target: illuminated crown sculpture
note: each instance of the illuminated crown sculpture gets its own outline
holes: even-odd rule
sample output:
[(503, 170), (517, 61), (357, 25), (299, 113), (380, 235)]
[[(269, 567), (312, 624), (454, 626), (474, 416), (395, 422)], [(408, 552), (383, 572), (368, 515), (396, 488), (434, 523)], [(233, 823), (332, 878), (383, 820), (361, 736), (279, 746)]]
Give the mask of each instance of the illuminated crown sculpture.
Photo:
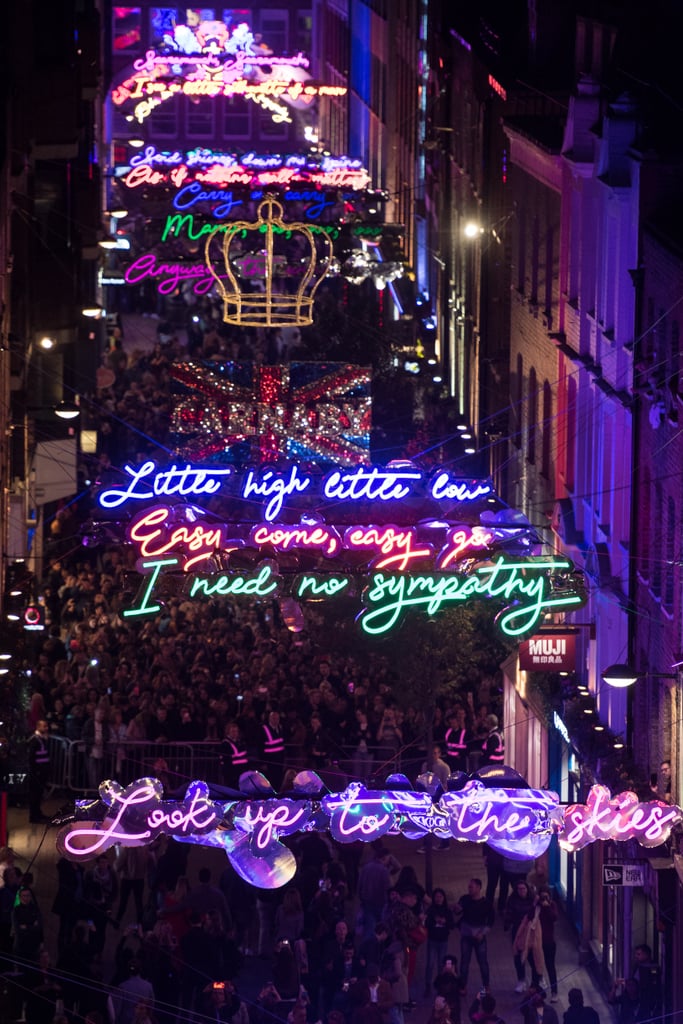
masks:
[[(207, 238), (205, 249), (206, 266), (216, 282), (224, 307), (223, 319), (227, 324), (262, 327), (304, 326), (312, 323), (315, 292), (327, 273), (332, 255), (332, 243), (327, 235), (304, 223), (285, 223), (282, 218), (283, 208), (273, 195), (268, 195), (258, 206), (256, 222), (238, 221), (217, 227)], [(263, 291), (247, 291), (243, 280), (239, 280), (240, 266), (248, 258), (259, 263), (258, 277), (263, 283)], [(222, 235), (222, 262), (218, 262), (218, 273), (211, 252), (212, 244), (218, 235)], [(291, 290), (285, 290), (289, 281)]]

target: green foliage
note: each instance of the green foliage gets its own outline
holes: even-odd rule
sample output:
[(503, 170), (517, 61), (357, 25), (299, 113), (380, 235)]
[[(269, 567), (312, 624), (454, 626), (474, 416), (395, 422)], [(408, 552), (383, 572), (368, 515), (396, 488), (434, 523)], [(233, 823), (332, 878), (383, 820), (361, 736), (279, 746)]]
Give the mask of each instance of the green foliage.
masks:
[(435, 620), (416, 613), (407, 617), (402, 627), (394, 633), (385, 653), (390, 660), (397, 681), (396, 696), (403, 703), (422, 703), (432, 706), (438, 697), (476, 686), (482, 677), (496, 672), (514, 645), (501, 637), (494, 625), (495, 607), (482, 601), (443, 611)]

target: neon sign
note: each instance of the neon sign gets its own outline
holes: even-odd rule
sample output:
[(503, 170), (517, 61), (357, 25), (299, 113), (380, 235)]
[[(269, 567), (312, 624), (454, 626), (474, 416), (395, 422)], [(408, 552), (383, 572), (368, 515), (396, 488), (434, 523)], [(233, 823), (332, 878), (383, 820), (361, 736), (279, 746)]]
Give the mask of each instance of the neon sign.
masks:
[(125, 283), (133, 285), (139, 283), (147, 278), (158, 279), (157, 289), (160, 294), (168, 295), (173, 294), (180, 285), (188, 281), (193, 281), (193, 291), (198, 295), (208, 294), (214, 285), (214, 279), (204, 263), (199, 264), (185, 263), (167, 263), (159, 261), (156, 253), (147, 253), (140, 256), (126, 270), (124, 274)]
[[(288, 456), (311, 463), (325, 463), (345, 461), (349, 464), (365, 464), (369, 456), (371, 415), (370, 368), (338, 363), (296, 363), (273, 366), (233, 363), (217, 364), (193, 362), (173, 365), (169, 374), (189, 392), (174, 405), (171, 428), (187, 456), (199, 460), (205, 460), (218, 453), (227, 461), (231, 445), (250, 440), (253, 461), (272, 462)], [(240, 449), (239, 458), (244, 460), (244, 450)]]
[(293, 548), (308, 550), (318, 550), (327, 557), (332, 557), (338, 552), (341, 546), (341, 541), (336, 531), (332, 528), (317, 524), (311, 525), (284, 526), (274, 524), (266, 526), (259, 526), (252, 529), (250, 536), (250, 541), (258, 546), (270, 546), (280, 551), (287, 551)]
[(635, 792), (624, 792), (612, 798), (608, 789), (600, 784), (591, 788), (585, 804), (576, 804), (566, 807), (564, 815), (564, 828), (560, 836), (560, 845), (572, 853), (597, 840), (613, 840), (624, 841), (635, 838), (641, 845), (649, 847), (658, 846), (665, 841), (674, 825), (683, 819), (681, 808), (658, 801), (639, 802)]
[(420, 546), (417, 537), (417, 532), (414, 527), (402, 528), (389, 525), (380, 527), (349, 527), (344, 534), (344, 548), (353, 551), (369, 551), (377, 553), (373, 566), (379, 569), (391, 567), (404, 572), (412, 562), (433, 556), (433, 548), (427, 544)]
[[(142, 153), (130, 158), (130, 170), (118, 176), (118, 181), (131, 190), (142, 188), (173, 185), (183, 193), (174, 204), (178, 210), (188, 207), (187, 196), (193, 197), (205, 186), (224, 187), (243, 184), (252, 188), (306, 184), (310, 187), (335, 189), (342, 188), (357, 191), (367, 188), (372, 180), (359, 161), (348, 157), (326, 158), (319, 163), (305, 157), (272, 155), (259, 160), (252, 154), (241, 157), (231, 154), (202, 150), (200, 158), (195, 156), (196, 151), (181, 155), (160, 153), (151, 145)], [(195, 185), (195, 190), (187, 194), (183, 190)]]
[[(182, 466), (172, 465), (165, 469), (157, 469), (157, 464), (150, 460), (139, 466), (125, 465), (124, 470), (131, 479), (125, 489), (116, 488), (102, 491), (98, 499), (101, 506), (110, 509), (119, 507), (125, 503), (133, 501), (144, 501), (160, 497), (203, 497), (215, 494), (221, 487), (221, 478), (228, 478), (233, 470), (229, 468), (193, 467), (188, 464)], [(149, 477), (153, 478), (148, 484), (142, 484)]]
[[(499, 600), (503, 605), (495, 624), (507, 638), (516, 638), (534, 630), (543, 613), (549, 609), (570, 610), (585, 603), (585, 594), (577, 588), (563, 586), (557, 591), (550, 573), (570, 570), (571, 562), (563, 559), (533, 558), (511, 561), (503, 554), (492, 561), (459, 574), (440, 574), (426, 575), (372, 573), (362, 595), (363, 608), (358, 617), (361, 629), (370, 636), (382, 635), (399, 625), (408, 610), (417, 610), (433, 616), (446, 607), (479, 599)], [(283, 582), (267, 564), (256, 573), (221, 572), (211, 575), (184, 575), (184, 590), (189, 599), (200, 598), (249, 596), (259, 598), (287, 595)], [(161, 607), (155, 600), (161, 569), (183, 571), (180, 557), (147, 559), (140, 563), (141, 571), (149, 573), (142, 585), (134, 606), (121, 612), (124, 617), (137, 617), (157, 613)], [(281, 551), (296, 543), (299, 548), (310, 549), (307, 539), (320, 537), (319, 548), (327, 547), (327, 557), (333, 557), (332, 545), (337, 541), (333, 531), (263, 527), (254, 531), (272, 543), (274, 538), (279, 539)], [(320, 576), (298, 576), (293, 595), (304, 600), (322, 600), (334, 597), (347, 586), (346, 577), (323, 587)], [(185, 570), (213, 553), (210, 548), (187, 560)]]
[(345, 96), (347, 87), (312, 84), (307, 70), (308, 60), (300, 54), (289, 58), (253, 54), (241, 51), (235, 54), (212, 52), (195, 56), (158, 54), (155, 50), (148, 50), (144, 58), (134, 62), (132, 74), (111, 91), (112, 104), (124, 111), (132, 107), (132, 115), (140, 124), (161, 104), (179, 95), (194, 97), (242, 96), (271, 111), (277, 123), (292, 123), (287, 108), (305, 109), (319, 96)]
[(572, 568), (569, 560), (540, 557), (510, 561), (503, 554), (489, 563), (475, 566), (469, 573), (448, 575), (410, 575), (373, 573), (363, 596), (364, 609), (359, 617), (363, 632), (373, 635), (384, 634), (397, 624), (407, 610), (416, 609), (433, 616), (445, 607), (479, 598), (501, 599), (507, 602), (496, 621), (503, 634), (509, 637), (517, 637), (535, 628), (543, 613), (551, 608), (568, 610), (585, 602), (585, 595), (565, 587), (559, 593), (554, 590), (551, 573), (567, 572)]
[(657, 801), (639, 803), (635, 793), (623, 793), (613, 798), (603, 786), (593, 786), (584, 805), (561, 806), (555, 792), (516, 787), (504, 776), (517, 774), (503, 767), (500, 786), (493, 777), (458, 778), (457, 789), (444, 792), (430, 773), (419, 777), (416, 791), (405, 776), (390, 776), (385, 790), (367, 789), (361, 782), (351, 782), (343, 792), (328, 794), (321, 780), (310, 770), (297, 774), (290, 794), (278, 798), (263, 775), (248, 771), (239, 779), (245, 790), (222, 802), (209, 799), (209, 786), (201, 781), (191, 783), (181, 801), (164, 800), (161, 782), (143, 777), (125, 788), (109, 780), (100, 785), (98, 802), (76, 805), (75, 819), (61, 829), (56, 840), (59, 853), (74, 862), (85, 861), (119, 843), (125, 846), (149, 845), (162, 833), (180, 841), (223, 849), (234, 868), (246, 882), (273, 889), (290, 881), (297, 869), (296, 860), (279, 840), (300, 831), (328, 831), (338, 843), (369, 842), (386, 835), (402, 835), (415, 840), (429, 833), (462, 841), (485, 842), (506, 855), (520, 859), (541, 856), (555, 834), (564, 848), (576, 850), (596, 840), (634, 840), (650, 848), (666, 841), (674, 825), (683, 821), (683, 810)]
[(145, 558), (160, 556), (173, 551), (186, 549), (188, 556), (184, 564), (185, 572), (217, 551), (224, 550), (227, 544), (225, 527), (218, 525), (205, 526), (200, 523), (176, 525), (170, 526), (171, 510), (163, 505), (146, 511), (132, 521), (129, 528), (129, 537), (134, 543), (138, 544), (141, 556)]
[[(302, 496), (324, 499), (328, 503), (354, 504), (360, 502), (400, 502), (412, 498), (423, 499), (434, 492), (433, 484), (417, 466), (409, 462), (390, 463), (385, 466), (364, 466), (335, 468), (324, 474), (304, 470), (295, 462), (285, 469), (259, 468), (242, 471), (228, 467), (197, 466), (186, 462), (162, 467), (151, 459), (140, 465), (125, 465), (122, 470), (128, 479), (119, 486), (101, 489), (96, 500), (103, 509), (132, 508), (142, 502), (168, 498), (191, 499), (211, 497), (220, 492), (225, 496), (233, 495), (251, 503), (264, 503), (263, 519), (273, 522), (291, 499)], [(501, 522), (497, 527), (441, 524), (447, 528), (446, 543), (439, 557), (439, 567), (443, 568), (472, 552), (486, 549), (507, 533), (517, 537), (523, 529), (520, 525)], [(415, 541), (414, 527), (378, 526), (355, 527), (346, 531), (344, 544), (349, 550), (376, 549), (379, 554), (389, 555), (401, 550), (408, 550)], [(464, 508), (477, 502), (476, 492), (489, 495), (494, 491), (490, 482), (461, 481), (461, 490), (468, 495), (459, 502)], [(226, 389), (227, 395), (237, 398), (242, 388)]]

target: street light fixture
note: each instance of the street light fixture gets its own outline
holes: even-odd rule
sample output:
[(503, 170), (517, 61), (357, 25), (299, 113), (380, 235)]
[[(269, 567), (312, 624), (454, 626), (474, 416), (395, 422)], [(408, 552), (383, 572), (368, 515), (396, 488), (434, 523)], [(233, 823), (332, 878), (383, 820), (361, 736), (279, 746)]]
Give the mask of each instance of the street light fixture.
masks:
[(56, 343), (55, 339), (51, 337), (46, 335), (41, 338), (38, 343), (41, 348), (46, 351), (49, 351), (55, 347)]
[(88, 318), (95, 319), (99, 318), (103, 312), (103, 308), (99, 305), (95, 303), (83, 305), (81, 311), (82, 315)]
[(55, 408), (55, 414), (60, 418), (66, 420), (71, 420), (77, 418), (80, 414), (80, 409), (75, 403), (62, 400)]
[(646, 671), (641, 673), (626, 664), (621, 664), (617, 663), (604, 670), (601, 674), (603, 680), (606, 684), (615, 688), (626, 688), (634, 684), (640, 676), (648, 676), (651, 678), (659, 678), (678, 679), (677, 673), (651, 673)]

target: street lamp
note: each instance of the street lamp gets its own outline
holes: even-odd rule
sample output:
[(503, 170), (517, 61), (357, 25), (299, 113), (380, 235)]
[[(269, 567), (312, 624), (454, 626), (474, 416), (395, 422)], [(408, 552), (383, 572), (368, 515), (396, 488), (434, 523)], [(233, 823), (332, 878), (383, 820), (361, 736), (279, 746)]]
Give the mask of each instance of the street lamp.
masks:
[(627, 688), (635, 683), (638, 677), (638, 673), (627, 664), (613, 664), (603, 671), (601, 675), (604, 682), (611, 687), (620, 689)]
[(640, 676), (648, 676), (651, 678), (658, 678), (677, 679), (678, 675), (674, 673), (655, 673), (645, 672), (641, 673), (626, 664), (621, 664), (617, 663), (609, 667), (601, 673), (601, 677), (606, 684), (612, 687), (622, 689), (627, 688), (634, 684)]
[(54, 412), (59, 419), (69, 420), (77, 418), (80, 414), (80, 409), (75, 403), (62, 400), (55, 408)]

